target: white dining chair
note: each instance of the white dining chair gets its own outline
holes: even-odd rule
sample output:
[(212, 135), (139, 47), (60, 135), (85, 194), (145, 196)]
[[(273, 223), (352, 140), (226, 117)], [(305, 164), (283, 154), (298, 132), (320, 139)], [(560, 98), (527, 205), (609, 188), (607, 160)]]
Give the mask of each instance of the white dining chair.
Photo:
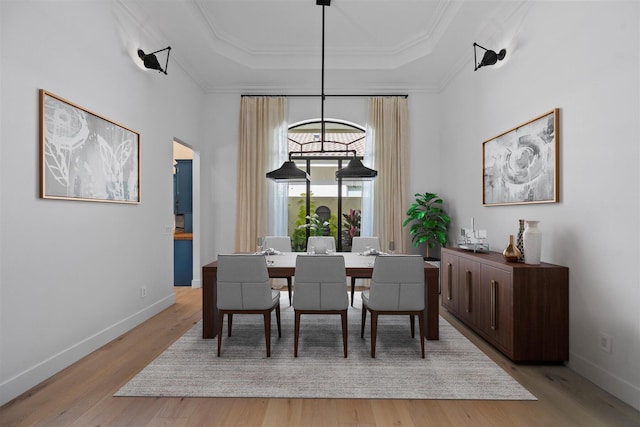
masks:
[(330, 236), (309, 236), (307, 244), (307, 251), (311, 251), (312, 246), (314, 248), (316, 253), (322, 254), (328, 252), (326, 251), (335, 252), (336, 250), (336, 243), (334, 237)]
[(374, 236), (375, 237), (367, 236), (368, 237), (362, 236), (356, 236), (352, 238), (352, 243), (351, 252), (356, 253), (363, 253), (367, 248), (372, 249), (379, 251), (381, 250), (380, 241), (378, 237)]
[(217, 354), (220, 358), (223, 322), (225, 313), (228, 318), (228, 335), (231, 337), (233, 314), (263, 314), (266, 346), (266, 355), (270, 358), (271, 318), (271, 313), (275, 308), (278, 331), (278, 336), (281, 337), (280, 305), (280, 292), (271, 289), (266, 259), (264, 255), (231, 254), (218, 256), (217, 283), (218, 332), (218, 345)]
[[(380, 241), (378, 237), (353, 236), (352, 241), (351, 253), (364, 253), (367, 248), (372, 249), (379, 251), (381, 250)], [(351, 306), (353, 306), (354, 297), (355, 293), (355, 288), (356, 278), (351, 276)]]
[(424, 310), (425, 306), (424, 265), (423, 257), (419, 255), (394, 255), (390, 256), (378, 256), (375, 260), (371, 282), (370, 290), (361, 292), (363, 305), (362, 310), (361, 338), (364, 338), (364, 333), (367, 311), (371, 312), (371, 357), (375, 358), (376, 341), (378, 320), (378, 315), (409, 315), (412, 339), (415, 335), (414, 317), (418, 315), (422, 358), (425, 358), (424, 341)]
[[(284, 252), (292, 252), (292, 248), (291, 239), (289, 236), (265, 236), (263, 239), (263, 250), (273, 249), (277, 251)], [(290, 306), (292, 302), (292, 276), (286, 276), (288, 292), (289, 302)]]
[(291, 238), (288, 236), (265, 236), (263, 239), (263, 249), (267, 250), (268, 249), (273, 249), (277, 251), (284, 252), (291, 252), (292, 250)]
[(348, 297), (344, 286), (346, 278), (345, 262), (343, 255), (316, 256), (312, 255), (297, 255), (296, 260), (296, 267), (295, 271), (296, 283), (293, 298), (293, 305), (295, 316), (294, 357), (297, 357), (301, 314), (326, 315), (337, 314), (341, 315), (344, 357), (347, 358), (347, 343), (348, 339), (347, 318), (347, 311), (349, 304)]

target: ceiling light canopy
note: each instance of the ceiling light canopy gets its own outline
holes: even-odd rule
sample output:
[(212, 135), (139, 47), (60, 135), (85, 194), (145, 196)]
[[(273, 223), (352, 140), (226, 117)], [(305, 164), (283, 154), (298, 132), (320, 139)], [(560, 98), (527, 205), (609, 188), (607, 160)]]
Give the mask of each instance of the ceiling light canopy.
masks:
[[(137, 50), (138, 55), (143, 62), (144, 66), (148, 69), (156, 70), (167, 75), (167, 71), (168, 63), (171, 47), (169, 47), (147, 54), (146, 55), (142, 49)], [(167, 51), (166, 63), (164, 69), (161, 66), (155, 54), (163, 51)]]
[[(365, 167), (357, 156), (355, 150), (333, 150), (325, 149), (326, 133), (324, 114), (325, 91), (324, 90), (324, 74), (325, 68), (324, 64), (325, 54), (325, 6), (331, 6), (331, 0), (316, 0), (316, 5), (322, 6), (322, 46), (321, 79), (321, 121), (320, 150), (309, 151), (305, 152), (307, 154), (312, 153), (316, 154), (315, 158), (337, 158), (336, 154), (342, 154), (348, 158), (349, 153), (353, 152), (353, 156), (346, 167), (336, 171), (336, 180), (342, 180), (354, 181), (373, 180), (377, 175), (377, 171)], [(266, 177), (277, 182), (285, 182), (310, 180), (309, 174), (296, 167), (295, 163), (291, 160), (294, 153), (289, 152), (289, 160), (285, 162), (280, 168), (267, 173)]]
[[(506, 55), (506, 49), (499, 50), (499, 54), (492, 50), (489, 50), (481, 46), (474, 42), (474, 61), (475, 67), (474, 71), (484, 66), (493, 65), (500, 61), (504, 59)], [(477, 61), (476, 50), (477, 52), (477, 47), (482, 48), (485, 52), (481, 62), (479, 64)]]

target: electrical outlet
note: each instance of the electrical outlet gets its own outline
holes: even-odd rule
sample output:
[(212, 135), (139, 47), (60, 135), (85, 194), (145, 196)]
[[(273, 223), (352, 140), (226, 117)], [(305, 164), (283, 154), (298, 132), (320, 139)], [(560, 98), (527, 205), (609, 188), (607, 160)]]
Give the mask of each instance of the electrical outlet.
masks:
[(140, 289), (140, 298), (145, 298), (147, 294), (147, 290), (146, 286), (142, 286)]
[(612, 337), (604, 332), (600, 332), (599, 335), (599, 346), (601, 350), (607, 353), (611, 353), (612, 347)]

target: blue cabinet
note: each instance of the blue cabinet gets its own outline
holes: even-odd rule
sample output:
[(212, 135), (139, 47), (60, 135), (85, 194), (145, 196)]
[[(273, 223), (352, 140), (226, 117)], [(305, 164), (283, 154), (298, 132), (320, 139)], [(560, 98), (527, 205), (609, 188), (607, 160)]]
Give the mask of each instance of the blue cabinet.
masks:
[(174, 214), (192, 214), (192, 160), (176, 160), (174, 180)]
[(193, 261), (192, 240), (182, 239), (174, 239), (174, 286), (191, 286), (193, 275)]

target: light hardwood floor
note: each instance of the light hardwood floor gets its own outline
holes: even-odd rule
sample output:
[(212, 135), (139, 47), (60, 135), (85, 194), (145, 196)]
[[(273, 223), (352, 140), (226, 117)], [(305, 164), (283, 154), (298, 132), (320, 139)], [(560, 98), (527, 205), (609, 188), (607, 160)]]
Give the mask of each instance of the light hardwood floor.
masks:
[(116, 391), (201, 318), (201, 289), (176, 288), (176, 304), (0, 408), (0, 426), (7, 426), (266, 426), (640, 426), (640, 413), (563, 366), (533, 366), (513, 364), (452, 318), (441, 308), (442, 315), (537, 397), (539, 401), (382, 400), (334, 399), (252, 399), (230, 398), (137, 398), (111, 397)]

